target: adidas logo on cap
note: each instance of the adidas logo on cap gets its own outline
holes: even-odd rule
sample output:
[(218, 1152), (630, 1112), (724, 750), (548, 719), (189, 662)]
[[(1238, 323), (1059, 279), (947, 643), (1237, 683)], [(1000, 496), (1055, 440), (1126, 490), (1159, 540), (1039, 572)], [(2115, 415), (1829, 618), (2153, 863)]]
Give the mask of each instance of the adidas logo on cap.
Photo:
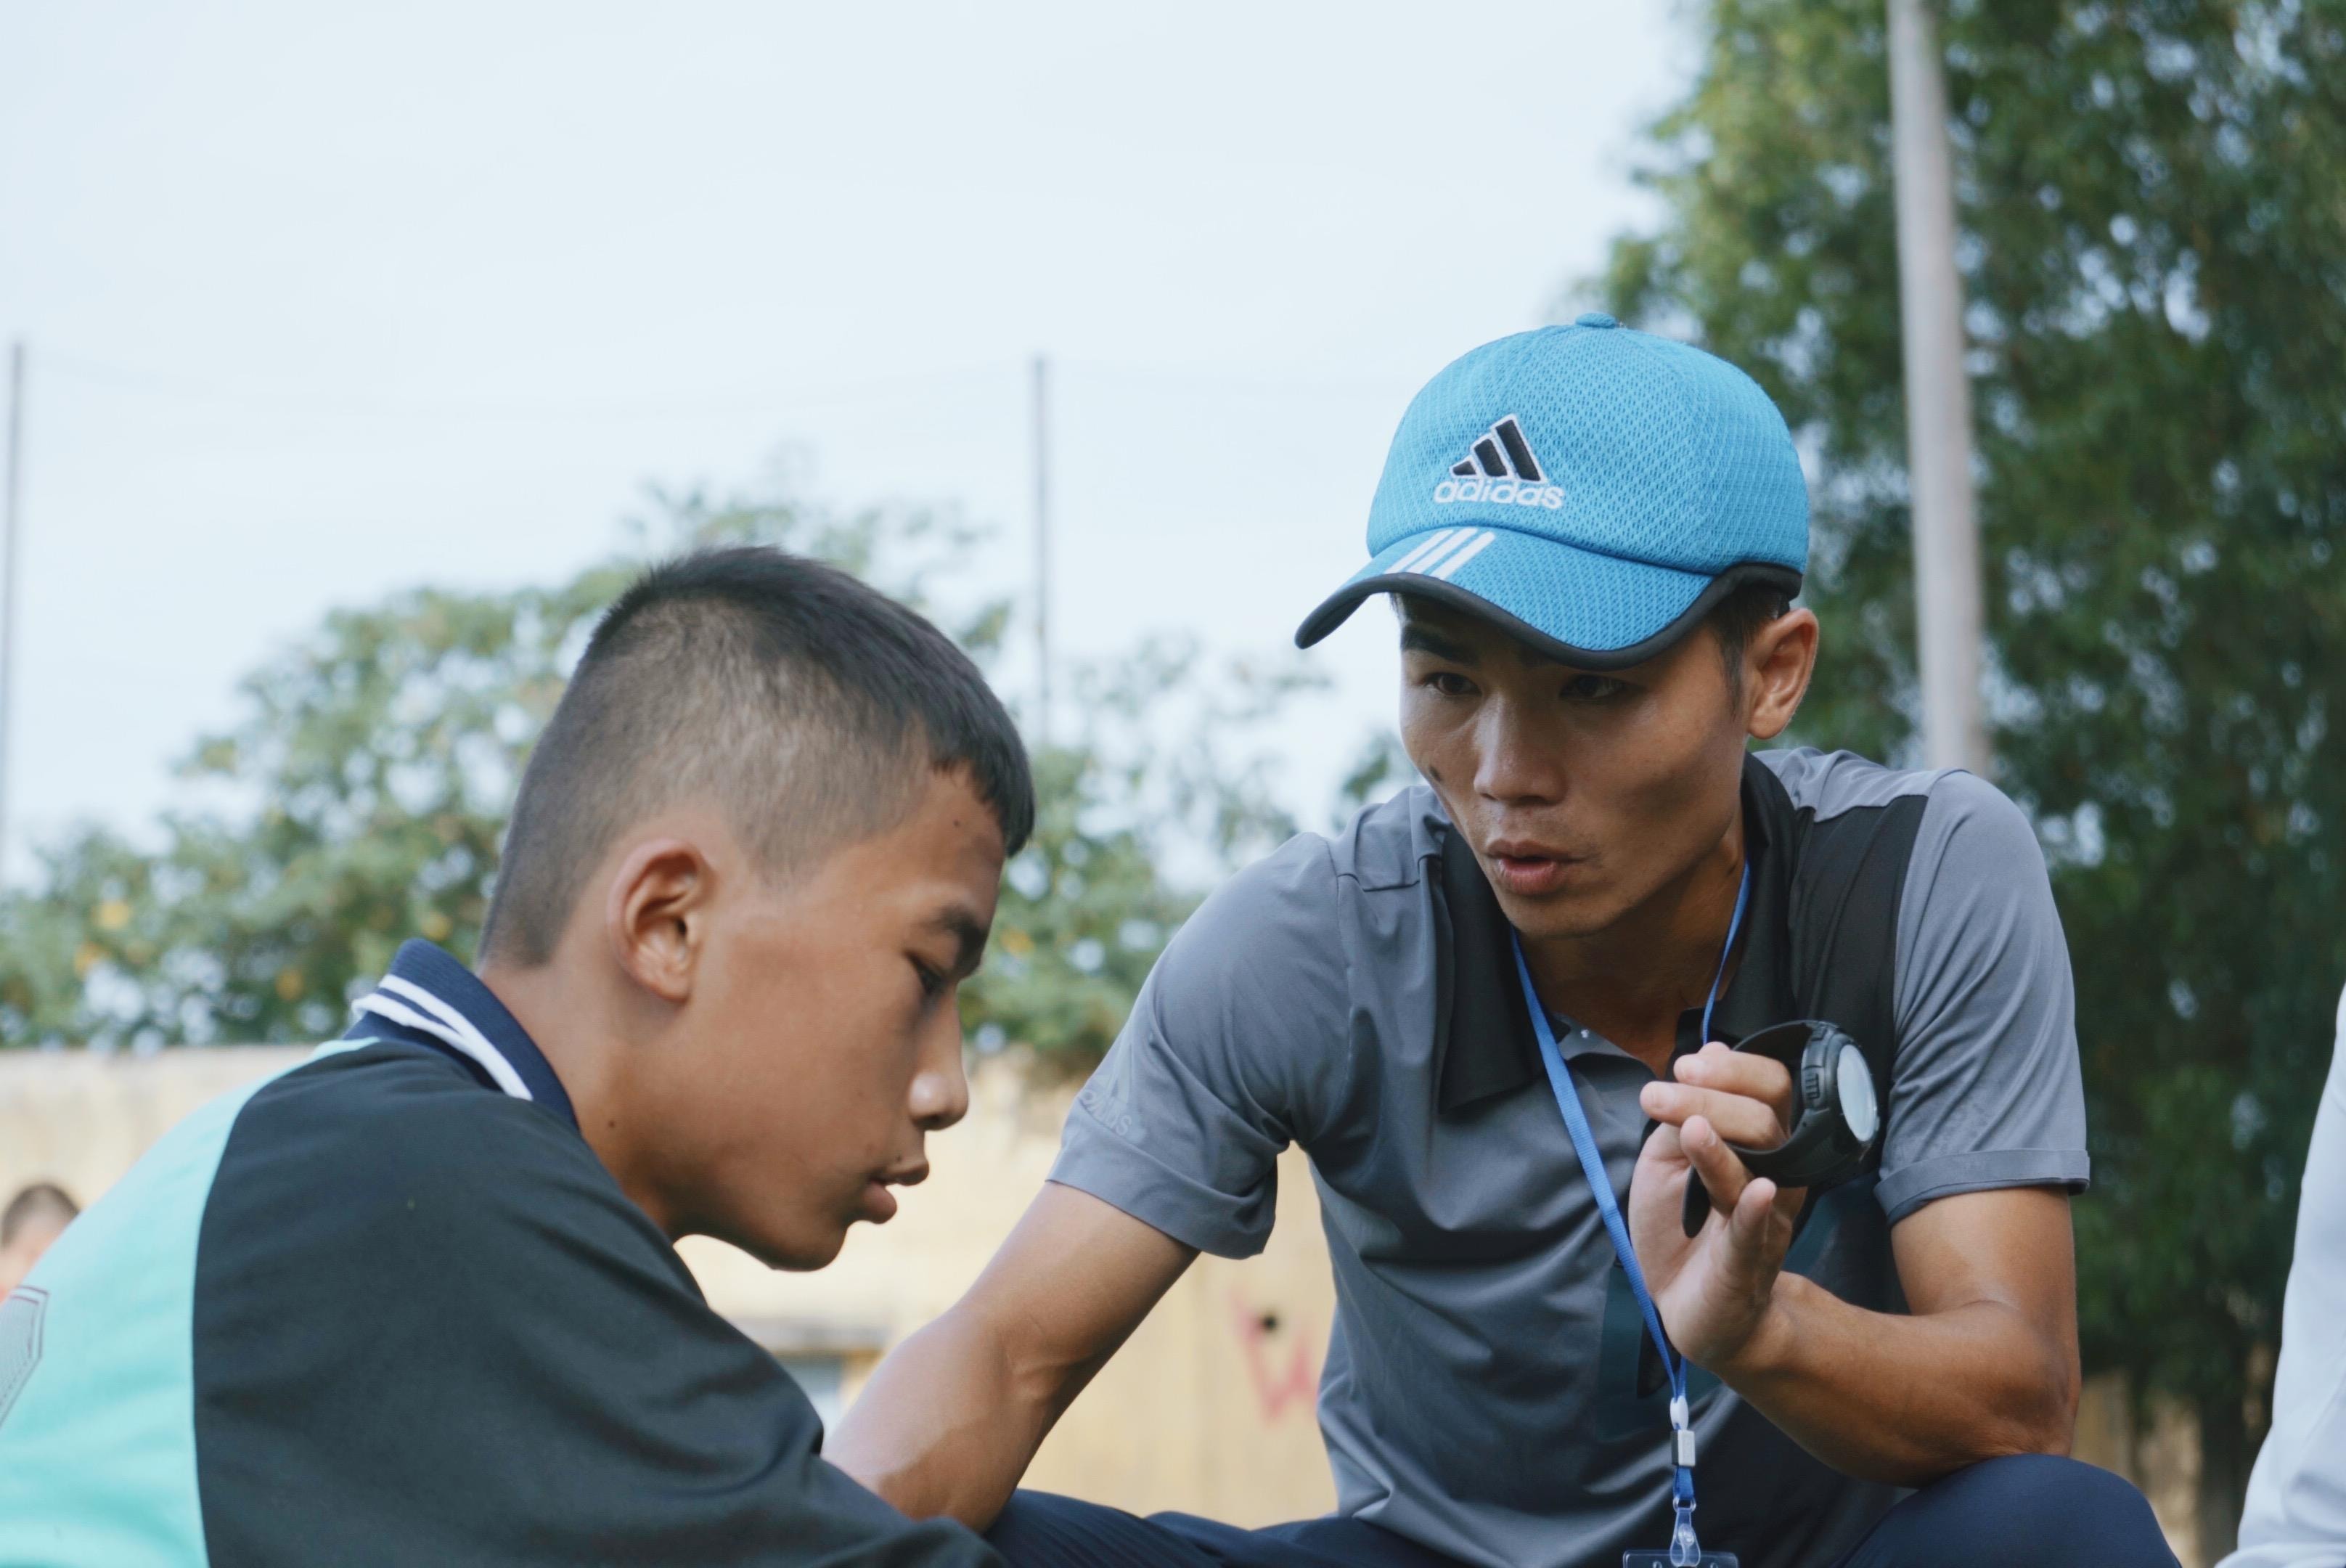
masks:
[(1562, 509), (1565, 491), (1557, 484), (1543, 483), (1545, 474), (1523, 433), (1516, 416), (1505, 416), (1471, 444), (1469, 456), (1453, 466), (1450, 475), (1436, 485), (1432, 499), (1435, 504), (1478, 503)]

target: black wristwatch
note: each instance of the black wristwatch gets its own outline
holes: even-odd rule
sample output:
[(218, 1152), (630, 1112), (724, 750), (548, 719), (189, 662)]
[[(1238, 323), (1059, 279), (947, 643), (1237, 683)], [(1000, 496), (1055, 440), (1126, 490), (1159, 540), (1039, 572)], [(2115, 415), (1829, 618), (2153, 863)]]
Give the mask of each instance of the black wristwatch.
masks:
[[(1758, 1031), (1733, 1048), (1780, 1060), (1792, 1073), (1795, 1101), (1792, 1127), (1785, 1142), (1770, 1149), (1752, 1149), (1729, 1143), (1728, 1146), (1753, 1176), (1769, 1177), (1781, 1187), (1809, 1187), (1854, 1171), (1874, 1144), (1881, 1128), (1880, 1108), (1872, 1072), (1862, 1049), (1848, 1034), (1828, 1021), (1795, 1021)], [(1681, 1218), (1688, 1237), (1697, 1236), (1712, 1206), (1708, 1192), (1698, 1174), (1689, 1171)]]

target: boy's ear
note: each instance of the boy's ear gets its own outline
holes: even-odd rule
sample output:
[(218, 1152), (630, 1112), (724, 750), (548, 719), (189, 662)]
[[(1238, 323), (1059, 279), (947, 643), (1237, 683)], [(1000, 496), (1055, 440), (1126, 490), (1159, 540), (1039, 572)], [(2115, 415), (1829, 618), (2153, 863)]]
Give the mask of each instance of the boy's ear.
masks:
[(706, 940), (708, 909), (715, 891), (715, 869), (698, 846), (684, 839), (662, 838), (637, 845), (622, 859), (608, 885), (605, 925), (614, 957), (622, 972), (639, 986), (666, 1002), (680, 1004), (690, 996), (698, 959)]

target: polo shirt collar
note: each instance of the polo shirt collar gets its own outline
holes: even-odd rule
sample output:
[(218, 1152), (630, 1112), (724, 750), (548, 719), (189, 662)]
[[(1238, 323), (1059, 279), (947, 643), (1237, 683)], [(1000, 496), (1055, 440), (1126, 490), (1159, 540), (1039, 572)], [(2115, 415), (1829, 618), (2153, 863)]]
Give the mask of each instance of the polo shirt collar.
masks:
[[(1473, 852), (1454, 825), (1443, 837), (1439, 863), (1442, 919), (1437, 920), (1438, 1108), (1445, 1115), (1493, 1096), (1513, 1092), (1542, 1079), (1529, 1013), (1514, 965), (1508, 923)], [(1738, 971), (1714, 1012), (1712, 1033), (1731, 1042), (1795, 1014), (1782, 914), (1789, 903), (1790, 803), (1780, 784), (1762, 763), (1746, 755), (1741, 789), (1747, 858), (1752, 871), (1752, 887)], [(1678, 1038), (1681, 1050), (1699, 1048), (1700, 1009), (1681, 1015)], [(1579, 1048), (1560, 1042), (1568, 1056)]]
[(576, 1130), (576, 1115), (559, 1079), (522, 1025), (479, 978), (438, 946), (420, 939), (403, 942), (377, 987), (352, 1005), (355, 1017), (343, 1039), (393, 1039), (432, 1049), (458, 1061), (484, 1085), (543, 1106)]

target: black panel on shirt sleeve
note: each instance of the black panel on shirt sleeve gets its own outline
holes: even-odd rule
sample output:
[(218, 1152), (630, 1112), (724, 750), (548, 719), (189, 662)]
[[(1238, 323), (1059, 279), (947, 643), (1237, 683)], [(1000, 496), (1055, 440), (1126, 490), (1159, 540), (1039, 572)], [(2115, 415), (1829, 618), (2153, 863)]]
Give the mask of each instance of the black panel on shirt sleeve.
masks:
[(202, 1512), (210, 1561), (246, 1568), (434, 1564), (960, 1565), (999, 1562), (976, 1537), (950, 1522), (911, 1522), (820, 1457), (821, 1426), (806, 1399), (774, 1360), (709, 1308), (670, 1245), (624, 1196), (578, 1135), (539, 1107), (479, 1087), (446, 1062), (402, 1047), (376, 1047), (320, 1061), (267, 1086), (243, 1110), (218, 1172), (200, 1230), (194, 1319), (196, 1437)]

